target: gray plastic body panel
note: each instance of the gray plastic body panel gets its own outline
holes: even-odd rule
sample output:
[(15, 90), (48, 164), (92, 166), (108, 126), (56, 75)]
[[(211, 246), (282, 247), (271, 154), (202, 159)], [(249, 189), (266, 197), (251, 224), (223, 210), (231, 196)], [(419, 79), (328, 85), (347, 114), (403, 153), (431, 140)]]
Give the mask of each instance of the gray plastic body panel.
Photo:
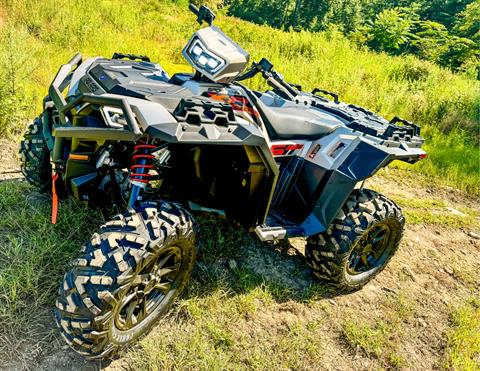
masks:
[[(85, 76), (88, 70), (92, 65), (100, 57), (94, 57), (96, 58), (91, 58), (85, 61), (76, 68), (72, 75), (72, 77), (67, 95), (67, 97), (72, 97), (78, 94), (79, 89), (79, 85), (81, 78)], [(100, 93), (106, 93), (99, 86), (95, 84), (93, 89), (91, 86), (88, 90), (91, 92)]]
[[(353, 131), (346, 126), (342, 126), (330, 134), (310, 143), (306, 150), (301, 153), (302, 158), (297, 156), (285, 157), (293, 160), (297, 159), (293, 166), (286, 168), (280, 173), (279, 184), (274, 196), (273, 208), (278, 212), (286, 211), (288, 217), (288, 209), (295, 208), (299, 210), (305, 207), (305, 219), (297, 221), (297, 224), (288, 224), (287, 231), (288, 237), (308, 236), (323, 232), (327, 229), (352, 191), (358, 183), (373, 175), (380, 169), (395, 159), (412, 156), (420, 150), (415, 148), (405, 150), (399, 147), (389, 147), (381, 145), (382, 141), (377, 138)], [(287, 178), (283, 177), (283, 172), (291, 172)], [(300, 200), (307, 203), (299, 205)]]
[(238, 123), (234, 125), (224, 126), (220, 126), (212, 124), (191, 125), (187, 123), (179, 123), (174, 124), (165, 124), (149, 125), (146, 133), (154, 137), (158, 137), (165, 141), (170, 143), (209, 144), (238, 145), (242, 145), (257, 146), (266, 145), (265, 139), (260, 131), (252, 125), (242, 124)]

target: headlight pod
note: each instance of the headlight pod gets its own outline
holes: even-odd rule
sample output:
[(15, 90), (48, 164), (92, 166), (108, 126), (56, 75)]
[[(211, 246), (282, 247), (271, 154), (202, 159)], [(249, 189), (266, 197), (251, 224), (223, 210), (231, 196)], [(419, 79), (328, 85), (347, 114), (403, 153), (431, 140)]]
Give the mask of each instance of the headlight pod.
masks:
[(209, 51), (205, 47), (200, 40), (197, 39), (193, 42), (188, 50), (188, 55), (192, 60), (198, 67), (207, 71), (208, 73), (213, 74), (219, 70), (225, 65), (225, 61)]

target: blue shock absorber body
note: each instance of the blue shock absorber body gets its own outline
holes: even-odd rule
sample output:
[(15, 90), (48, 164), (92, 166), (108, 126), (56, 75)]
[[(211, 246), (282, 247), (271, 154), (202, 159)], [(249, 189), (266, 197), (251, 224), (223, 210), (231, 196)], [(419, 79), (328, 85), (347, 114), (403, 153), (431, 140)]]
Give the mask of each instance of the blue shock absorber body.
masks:
[(129, 208), (135, 208), (137, 202), (141, 200), (143, 190), (147, 185), (152, 175), (149, 174), (149, 170), (153, 168), (151, 164), (154, 156), (150, 154), (150, 151), (157, 147), (147, 144), (140, 144), (135, 147), (135, 153), (133, 157), (133, 166), (132, 164), (130, 177), (131, 179), (132, 187), (128, 204)]

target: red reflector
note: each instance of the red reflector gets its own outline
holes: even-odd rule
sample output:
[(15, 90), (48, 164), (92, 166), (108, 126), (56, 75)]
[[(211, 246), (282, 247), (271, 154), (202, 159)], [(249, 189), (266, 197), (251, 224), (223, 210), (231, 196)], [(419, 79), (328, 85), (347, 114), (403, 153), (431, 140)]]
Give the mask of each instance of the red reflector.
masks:
[(421, 154), (419, 155), (419, 159), (424, 159), (428, 157), (428, 154), (424, 153), (426, 154)]

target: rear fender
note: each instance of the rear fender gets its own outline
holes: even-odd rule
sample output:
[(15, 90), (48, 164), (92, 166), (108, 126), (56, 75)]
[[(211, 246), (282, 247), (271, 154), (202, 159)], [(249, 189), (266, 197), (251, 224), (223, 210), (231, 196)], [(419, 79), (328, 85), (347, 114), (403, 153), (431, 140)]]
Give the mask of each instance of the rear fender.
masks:
[[(409, 147), (407, 143), (394, 143), (390, 146), (383, 141), (376, 141), (362, 136), (348, 141), (349, 136), (339, 137), (334, 143), (325, 156), (316, 163), (325, 163), (325, 157), (332, 157), (338, 156), (338, 162), (334, 160), (324, 176), (329, 180), (324, 182), (325, 186), (321, 191), (318, 199), (312, 211), (301, 225), (307, 235), (313, 235), (325, 231), (334, 219), (354, 188), (356, 184), (372, 176), (393, 161), (398, 160), (413, 163), (426, 156), (426, 152), (420, 148), (415, 146)], [(334, 152), (344, 145), (344, 150), (336, 154)]]
[[(416, 147), (410, 148), (405, 144), (391, 144), (381, 140), (352, 131), (347, 128), (339, 128), (335, 132), (316, 141), (307, 146), (295, 156), (288, 156), (279, 159), (282, 170), (279, 183), (274, 198), (273, 208), (285, 218), (299, 227), (294, 229), (306, 235), (312, 235), (325, 231), (331, 223), (357, 184), (362, 181), (372, 176), (380, 169), (396, 159), (405, 161), (418, 158), (425, 153), (421, 148)], [(275, 153), (276, 146), (271, 146)]]
[(325, 231), (338, 213), (340, 209), (346, 201), (358, 182), (360, 182), (373, 175), (381, 168), (392, 161), (394, 156), (378, 146), (375, 146), (360, 140), (338, 167), (327, 172), (328, 180), (317, 201), (312, 212), (302, 224), (306, 235), (313, 235)]

